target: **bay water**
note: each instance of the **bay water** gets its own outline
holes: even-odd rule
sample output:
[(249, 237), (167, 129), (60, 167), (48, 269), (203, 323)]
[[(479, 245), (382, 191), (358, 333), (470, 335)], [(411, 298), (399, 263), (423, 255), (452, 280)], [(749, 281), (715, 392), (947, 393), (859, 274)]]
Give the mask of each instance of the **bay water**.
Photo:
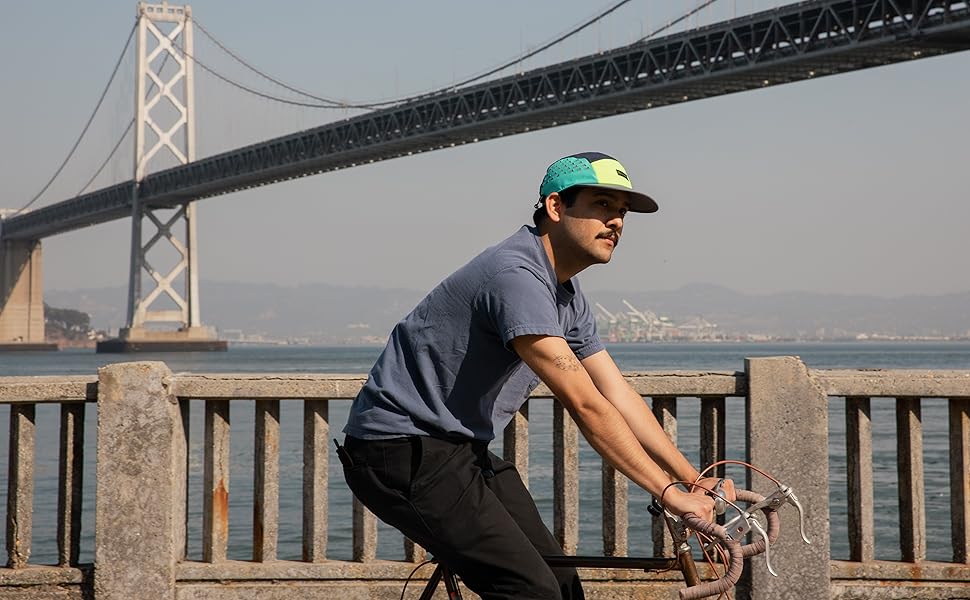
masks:
[[(807, 343), (613, 344), (607, 348), (623, 371), (691, 370), (743, 371), (745, 357), (797, 355), (811, 368), (922, 369), (970, 370), (970, 342), (871, 342)], [(162, 360), (175, 372), (212, 373), (367, 373), (382, 348), (374, 347), (232, 346), (226, 353), (183, 353), (125, 356), (96, 354), (91, 350), (66, 350), (55, 353), (0, 353), (0, 376), (94, 374), (101, 365), (128, 360)], [(946, 400), (926, 399), (922, 406), (928, 550), (929, 560), (950, 560), (949, 465)], [(872, 402), (876, 545), (876, 558), (895, 561), (900, 556), (899, 545), (894, 402), (876, 398)], [(37, 433), (31, 564), (56, 563), (57, 460), (59, 408), (43, 405), (37, 407)], [(230, 525), (229, 558), (251, 559), (254, 402), (240, 401), (231, 404)], [(279, 559), (301, 558), (302, 510), (302, 402), (283, 400), (281, 410)], [(552, 525), (552, 400), (533, 400), (530, 405), (529, 487), (547, 524)], [(833, 558), (848, 558), (845, 477), (844, 402), (834, 397), (830, 404), (830, 514)], [(580, 442), (580, 554), (601, 553), (600, 460), (582, 438)], [(201, 558), (203, 404), (192, 400), (189, 460), (189, 559)], [(330, 454), (328, 557), (347, 560), (351, 555), (351, 500), (336, 459)], [(93, 561), (96, 410), (90, 403), (86, 408), (81, 562)], [(630, 486), (630, 554), (650, 554), (649, 494)], [(678, 444), (695, 465), (698, 459), (700, 401), (685, 398), (678, 403)], [(727, 458), (744, 459), (744, 401), (740, 397), (727, 399)], [(402, 538), (392, 528), (380, 523), (378, 558), (399, 559), (402, 555)], [(8, 406), (0, 404), (0, 469), (7, 473), (9, 445)], [(350, 402), (331, 401), (330, 430), (339, 439)], [(798, 452), (798, 440), (779, 440), (778, 452)], [(746, 478), (740, 469), (729, 468), (727, 474), (743, 484)], [(7, 478), (0, 475), (0, 500), (6, 498)], [(793, 509), (783, 509), (782, 519), (796, 519)], [(501, 437), (492, 443), (492, 450), (501, 456)], [(0, 520), (5, 520), (6, 502), (0, 502)], [(767, 489), (765, 482), (755, 480), (755, 488)], [(799, 480), (785, 481), (798, 491)]]

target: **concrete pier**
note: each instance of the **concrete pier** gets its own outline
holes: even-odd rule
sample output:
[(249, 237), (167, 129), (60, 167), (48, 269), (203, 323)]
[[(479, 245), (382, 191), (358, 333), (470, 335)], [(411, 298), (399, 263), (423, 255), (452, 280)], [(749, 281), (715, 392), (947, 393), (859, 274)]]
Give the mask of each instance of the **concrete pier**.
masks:
[(39, 240), (3, 240), (0, 244), (0, 351), (19, 350), (57, 350), (57, 344), (48, 344), (45, 339), (45, 328), (42, 274), (42, 259), (41, 244)]
[(133, 353), (156, 352), (227, 351), (228, 344), (225, 340), (217, 339), (214, 328), (201, 326), (169, 331), (151, 330), (143, 327), (123, 328), (120, 332), (119, 337), (98, 342), (96, 346), (96, 353)]

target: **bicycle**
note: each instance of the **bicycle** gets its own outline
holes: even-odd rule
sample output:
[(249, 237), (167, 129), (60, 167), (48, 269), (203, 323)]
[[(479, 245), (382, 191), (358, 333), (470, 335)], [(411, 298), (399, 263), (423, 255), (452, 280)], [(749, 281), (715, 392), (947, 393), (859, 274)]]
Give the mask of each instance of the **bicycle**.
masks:
[[(728, 504), (739, 514), (723, 525), (707, 521), (691, 513), (678, 517), (663, 508), (662, 502), (655, 499), (649, 510), (653, 515), (663, 516), (673, 539), (676, 550), (676, 557), (542, 556), (543, 560), (551, 567), (632, 569), (648, 571), (680, 570), (687, 587), (679, 591), (680, 600), (695, 600), (712, 596), (721, 596), (736, 584), (742, 572), (744, 559), (764, 553), (767, 569), (772, 575), (777, 576), (770, 562), (770, 545), (776, 541), (780, 528), (779, 508), (784, 504), (792, 505), (798, 512), (801, 538), (807, 545), (811, 543), (805, 533), (803, 509), (792, 488), (746, 463), (738, 461), (722, 461), (710, 466), (705, 471), (724, 463), (742, 464), (764, 475), (778, 487), (766, 497), (743, 489), (736, 490), (736, 502), (747, 503), (746, 509), (726, 500), (716, 489), (707, 492), (715, 497), (717, 514), (724, 514)], [(701, 582), (689, 542), (692, 531), (700, 541), (707, 537), (709, 543), (701, 545), (702, 552), (711, 564), (709, 553), (716, 549), (727, 569), (719, 579)], [(430, 600), (443, 579), (449, 600), (458, 600), (462, 598), (457, 575), (441, 562), (432, 559), (436, 566), (422, 592), (419, 600)], [(766, 528), (754, 517), (760, 510), (766, 522)], [(758, 539), (742, 545), (741, 541), (750, 534)], [(408, 585), (405, 581), (402, 599)]]

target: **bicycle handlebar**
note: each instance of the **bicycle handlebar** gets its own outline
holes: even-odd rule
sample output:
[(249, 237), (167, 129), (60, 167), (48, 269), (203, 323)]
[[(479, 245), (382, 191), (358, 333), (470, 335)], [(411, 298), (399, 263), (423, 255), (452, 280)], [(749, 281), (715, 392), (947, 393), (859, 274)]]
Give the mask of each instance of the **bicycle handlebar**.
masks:
[[(767, 531), (760, 530), (763, 536), (755, 541), (742, 546), (739, 540), (749, 530), (738, 526), (737, 531), (729, 531), (724, 527), (705, 520), (692, 513), (685, 514), (682, 518), (683, 524), (693, 530), (716, 540), (728, 553), (729, 557), (727, 570), (722, 578), (680, 590), (680, 600), (693, 600), (721, 594), (735, 585), (740, 577), (743, 566), (743, 559), (759, 554), (765, 553), (776, 540), (780, 531), (780, 518), (773, 506), (758, 506), (767, 519)], [(736, 489), (736, 500), (753, 506), (764, 503), (765, 497), (749, 490)], [(751, 517), (746, 513), (742, 513), (739, 519), (743, 517), (745, 522)]]
[(680, 600), (695, 600), (724, 593), (736, 584), (742, 572), (743, 566), (743, 559), (741, 546), (739, 542), (731, 538), (726, 529), (721, 526), (703, 519), (693, 513), (685, 513), (681, 518), (686, 526), (700, 533), (719, 540), (730, 557), (728, 568), (724, 576), (719, 579), (683, 589), (679, 591)]

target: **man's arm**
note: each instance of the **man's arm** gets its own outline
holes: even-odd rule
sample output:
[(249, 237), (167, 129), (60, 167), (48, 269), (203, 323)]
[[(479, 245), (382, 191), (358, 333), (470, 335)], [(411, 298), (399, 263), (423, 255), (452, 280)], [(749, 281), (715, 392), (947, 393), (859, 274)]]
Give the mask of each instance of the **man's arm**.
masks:
[[(670, 481), (669, 476), (646, 452), (620, 411), (597, 389), (589, 375), (562, 337), (528, 335), (517, 337), (512, 341), (513, 348), (522, 359), (547, 385), (559, 401), (568, 411), (593, 448), (612, 466), (652, 494), (658, 497)], [(713, 514), (713, 500), (705, 496), (685, 493), (675, 488), (670, 488), (664, 497), (664, 503), (676, 514), (691, 512), (710, 520)]]
[[(695, 482), (699, 473), (671, 441), (641, 397), (628, 383), (607, 351), (603, 350), (582, 360), (582, 364), (597, 389), (621, 414), (639, 442), (650, 456), (676, 480)], [(729, 500), (734, 500), (734, 491), (733, 482), (725, 480), (725, 492)], [(715, 478), (713, 481), (700, 480), (701, 487), (711, 487), (717, 482)]]

